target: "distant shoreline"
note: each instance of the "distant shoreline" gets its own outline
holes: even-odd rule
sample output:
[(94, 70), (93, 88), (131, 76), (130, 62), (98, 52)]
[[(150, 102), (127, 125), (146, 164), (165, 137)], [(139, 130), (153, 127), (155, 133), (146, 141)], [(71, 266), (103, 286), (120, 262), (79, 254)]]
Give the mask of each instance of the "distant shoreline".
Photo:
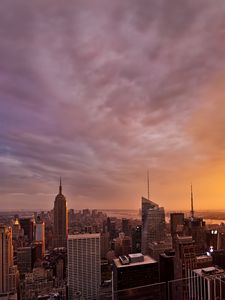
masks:
[[(107, 216), (120, 219), (125, 218), (136, 220), (141, 220), (141, 211), (136, 209), (95, 209), (98, 211), (102, 211), (102, 212), (107, 214)], [(225, 223), (225, 211), (208, 210), (200, 211), (200, 210), (195, 212), (196, 217), (202, 217), (206, 223), (207, 225), (214, 224), (218, 224)], [(0, 216), (3, 216), (12, 217), (17, 214), (21, 217), (32, 217), (32, 216), (35, 212), (39, 213), (43, 210), (14, 210), (12, 211), (0, 211)], [(186, 210), (187, 211), (182, 211), (178, 210), (176, 211), (172, 210), (170, 211), (166, 211), (166, 222), (168, 223), (169, 221), (170, 213), (179, 212), (183, 212), (187, 218), (190, 214), (190, 212)], [(74, 209), (75, 213), (80, 211), (82, 210), (75, 210)]]

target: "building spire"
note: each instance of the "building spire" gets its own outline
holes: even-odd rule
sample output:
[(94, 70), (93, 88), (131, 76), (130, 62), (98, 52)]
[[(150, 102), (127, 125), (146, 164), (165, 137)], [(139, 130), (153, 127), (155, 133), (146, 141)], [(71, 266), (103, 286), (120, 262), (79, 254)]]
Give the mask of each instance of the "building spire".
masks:
[(147, 192), (148, 194), (147, 193), (148, 197), (148, 201), (149, 199), (149, 168), (147, 171)]
[(62, 193), (62, 181), (60, 176), (60, 180), (59, 191), (60, 196)]
[(192, 183), (191, 186), (191, 217), (194, 218), (194, 209), (193, 198), (193, 194)]

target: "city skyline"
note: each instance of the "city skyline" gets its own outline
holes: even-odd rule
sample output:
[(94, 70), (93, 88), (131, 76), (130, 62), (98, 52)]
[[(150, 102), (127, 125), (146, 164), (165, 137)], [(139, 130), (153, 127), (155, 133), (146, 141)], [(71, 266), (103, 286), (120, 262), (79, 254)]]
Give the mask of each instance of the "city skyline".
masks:
[(147, 195), (146, 173), (149, 168), (150, 186), (150, 199), (168, 210), (190, 210), (190, 185), (192, 181), (196, 210), (213, 209), (223, 210), (225, 195), (224, 129), (225, 125), (224, 111), (225, 79), (225, 34), (224, 1), (219, 0), (216, 5), (210, 0), (191, 1), (182, 2), (175, 0), (170, 3), (166, 0), (154, 1), (98, 1), (94, 2), (76, 1), (67, 4), (57, 1), (33, 2), (8, 0), (1, 3), (0, 19), (1, 33), (0, 55), (1, 59), (0, 78), (0, 155), (1, 169), (0, 176), (1, 210), (24, 209), (52, 209), (59, 178), (62, 177), (64, 190), (69, 208), (80, 209), (85, 207), (103, 209), (122, 208), (139, 209), (141, 197)]

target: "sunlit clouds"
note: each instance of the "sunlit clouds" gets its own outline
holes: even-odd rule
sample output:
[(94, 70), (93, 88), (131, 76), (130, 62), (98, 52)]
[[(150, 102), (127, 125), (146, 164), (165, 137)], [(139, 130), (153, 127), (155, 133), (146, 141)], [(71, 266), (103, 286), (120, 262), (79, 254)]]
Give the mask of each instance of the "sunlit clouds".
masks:
[(190, 185), (192, 181), (196, 209), (224, 209), (225, 185), (224, 127), (225, 123), (225, 2), (220, 0), (216, 3), (210, 0), (190, 1), (142, 0), (84, 1), (13, 1), (7, 0), (1, 2), (0, 19), (0, 156), (1, 170), (0, 175), (1, 209), (21, 208), (52, 209), (54, 195), (57, 193), (59, 176), (63, 177), (63, 191), (67, 197), (69, 207), (77, 209), (85, 207), (98, 208), (139, 208), (140, 197), (147, 194), (146, 173), (150, 169), (150, 194), (153, 200), (168, 209), (189, 209)]

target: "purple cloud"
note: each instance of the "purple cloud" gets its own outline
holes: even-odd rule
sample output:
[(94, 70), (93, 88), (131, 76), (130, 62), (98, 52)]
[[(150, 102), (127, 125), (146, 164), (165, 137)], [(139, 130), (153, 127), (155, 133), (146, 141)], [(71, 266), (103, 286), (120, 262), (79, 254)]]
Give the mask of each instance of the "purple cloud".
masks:
[(51, 208), (60, 175), (64, 178), (65, 191), (70, 207), (79, 208), (84, 206), (99, 207), (138, 207), (141, 194), (145, 192), (145, 169), (150, 168), (156, 197), (162, 205), (176, 207), (177, 198), (185, 196), (179, 189), (174, 197), (177, 183), (185, 189), (194, 175), (201, 173), (202, 159), (208, 165), (218, 155), (222, 160), (220, 147), (216, 141), (220, 140), (223, 130), (215, 135), (215, 129), (224, 127), (223, 116), (218, 123), (216, 118), (219, 107), (213, 107), (214, 121), (210, 127), (213, 138), (208, 138), (205, 148), (205, 137), (209, 129), (207, 125), (209, 114), (206, 103), (212, 102), (204, 94), (215, 79), (224, 72), (224, 41), (225, 33), (224, 2), (200, 1), (150, 1), (142, 0), (122, 1), (75, 1), (66, 3), (51, 0), (26, 2), (2, 1), (0, 16), (0, 102), (0, 161), (2, 166), (0, 190), (5, 201), (1, 206), (7, 208), (14, 207)]

